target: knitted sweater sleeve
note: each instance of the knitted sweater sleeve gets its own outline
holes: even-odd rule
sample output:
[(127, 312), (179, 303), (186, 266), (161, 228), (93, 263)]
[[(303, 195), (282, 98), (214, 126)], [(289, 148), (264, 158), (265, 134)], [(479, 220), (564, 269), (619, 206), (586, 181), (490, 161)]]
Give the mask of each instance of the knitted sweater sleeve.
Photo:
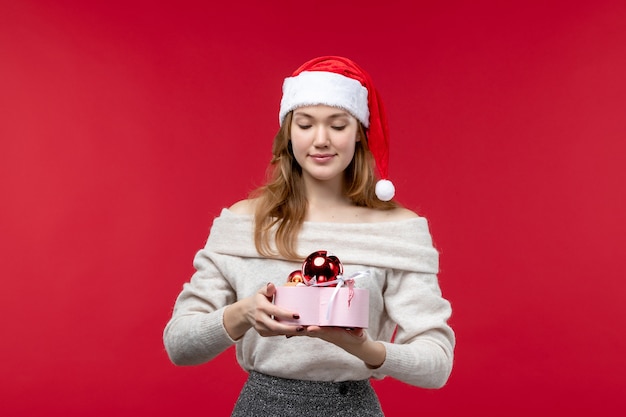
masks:
[(209, 361), (236, 342), (229, 336), (223, 324), (223, 317), (224, 309), (235, 301), (235, 294), (228, 281), (223, 278), (215, 263), (211, 258), (211, 252), (205, 248), (197, 253), (194, 259), (194, 266), (196, 270), (189, 283), (184, 284), (183, 289), (176, 301), (172, 317), (165, 328), (163, 338), (165, 347), (171, 361), (177, 365), (198, 365)]
[(387, 283), (385, 294), (385, 305), (390, 318), (398, 325), (394, 342), (383, 342), (386, 348), (386, 359), (382, 366), (375, 371), (375, 376), (380, 377), (387, 375), (412, 385), (428, 388), (440, 388), (445, 384), (452, 370), (455, 337), (452, 329), (448, 326), (447, 321), (451, 313), (450, 303), (442, 297), (436, 274), (395, 270)]

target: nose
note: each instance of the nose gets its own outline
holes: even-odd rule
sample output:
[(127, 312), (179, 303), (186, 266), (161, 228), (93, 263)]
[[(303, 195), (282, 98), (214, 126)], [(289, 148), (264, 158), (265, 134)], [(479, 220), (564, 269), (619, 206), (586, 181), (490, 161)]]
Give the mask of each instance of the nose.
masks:
[(328, 146), (329, 142), (329, 138), (328, 133), (324, 127), (318, 127), (315, 132), (314, 140), (313, 144), (317, 147), (324, 147)]

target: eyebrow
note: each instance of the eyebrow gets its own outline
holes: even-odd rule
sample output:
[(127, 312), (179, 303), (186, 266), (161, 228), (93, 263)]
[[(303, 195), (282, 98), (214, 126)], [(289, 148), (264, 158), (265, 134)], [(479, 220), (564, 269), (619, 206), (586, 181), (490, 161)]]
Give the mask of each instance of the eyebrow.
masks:
[[(343, 117), (350, 117), (349, 113), (345, 111), (341, 111), (337, 113), (334, 113), (328, 116), (327, 119), (335, 119)], [(301, 116), (309, 118), (315, 118), (315, 117), (307, 113), (300, 111), (296, 110), (294, 113), (294, 116)]]

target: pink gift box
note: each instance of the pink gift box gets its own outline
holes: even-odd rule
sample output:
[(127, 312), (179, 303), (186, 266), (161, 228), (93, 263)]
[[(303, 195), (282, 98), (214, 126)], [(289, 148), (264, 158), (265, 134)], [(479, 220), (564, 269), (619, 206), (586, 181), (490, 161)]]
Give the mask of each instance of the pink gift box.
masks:
[[(301, 318), (297, 320), (283, 320), (291, 324), (329, 326), (361, 328), (367, 328), (369, 323), (369, 290), (365, 289), (353, 288), (353, 297), (349, 302), (350, 288), (321, 287), (299, 286), (278, 286), (274, 298), (275, 305), (298, 312)], [(337, 293), (330, 308), (329, 305), (335, 290)]]

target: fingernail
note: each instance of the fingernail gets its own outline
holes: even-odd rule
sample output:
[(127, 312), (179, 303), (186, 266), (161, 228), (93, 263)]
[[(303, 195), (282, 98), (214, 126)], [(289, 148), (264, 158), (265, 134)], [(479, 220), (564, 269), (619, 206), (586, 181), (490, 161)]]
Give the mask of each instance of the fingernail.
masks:
[(297, 332), (301, 332), (304, 331), (304, 327), (301, 326), (297, 328), (296, 329)]
[(300, 318), (299, 314), (293, 314), (293, 318), (295, 319), (299, 319)]

